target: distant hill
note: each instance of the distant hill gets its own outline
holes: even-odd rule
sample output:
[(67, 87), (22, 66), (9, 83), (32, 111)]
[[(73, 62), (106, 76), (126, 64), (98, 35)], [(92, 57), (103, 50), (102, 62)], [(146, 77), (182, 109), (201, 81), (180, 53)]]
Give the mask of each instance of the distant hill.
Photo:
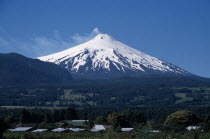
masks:
[(0, 85), (20, 85), (31, 84), (29, 85), (38, 84), (44, 84), (59, 83), (68, 81), (72, 79), (72, 78), (69, 72), (64, 69), (61, 68), (55, 64), (47, 62), (44, 62), (37, 59), (34, 59), (28, 58), (16, 53), (10, 53), (6, 54), (0, 54)]

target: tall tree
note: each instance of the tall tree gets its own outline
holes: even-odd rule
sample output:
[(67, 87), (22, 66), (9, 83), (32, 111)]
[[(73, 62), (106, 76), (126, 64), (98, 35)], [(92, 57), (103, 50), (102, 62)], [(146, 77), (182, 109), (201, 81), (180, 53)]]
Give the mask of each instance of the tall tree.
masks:
[(67, 110), (66, 108), (65, 119), (68, 120), (73, 120), (78, 119), (78, 115), (76, 110), (72, 108), (68, 108)]
[(94, 122), (95, 124), (99, 124), (106, 125), (107, 123), (107, 118), (103, 116), (99, 116), (99, 118), (98, 116)]
[(63, 109), (59, 111), (59, 115), (60, 121), (65, 119), (65, 115), (66, 113), (65, 109)]
[(129, 125), (129, 124), (128, 120), (124, 114), (121, 114), (113, 113), (109, 115), (107, 119), (108, 123), (111, 124), (114, 129), (115, 129), (120, 126), (121, 127), (128, 127)]
[(126, 117), (128, 120), (130, 125), (133, 126), (138, 126), (140, 124), (145, 124), (146, 122), (146, 121), (145, 117), (144, 117), (142, 112), (138, 111), (130, 111), (132, 112), (128, 111), (130, 112), (125, 113)]
[(197, 117), (197, 115), (190, 111), (182, 110), (180, 111), (178, 111), (171, 114), (167, 117), (164, 123), (164, 125), (167, 130), (172, 130), (176, 131), (183, 130), (186, 126), (190, 126), (198, 124), (201, 120)]
[(59, 111), (58, 110), (54, 110), (53, 113), (53, 117), (52, 115), (53, 119), (53, 122), (58, 122), (60, 119), (59, 115)]
[(24, 123), (30, 123), (31, 121), (31, 114), (28, 110), (24, 109), (23, 109), (21, 113), (20, 120), (21, 124)]
[(6, 130), (8, 127), (8, 126), (5, 121), (5, 120), (1, 118), (0, 121), (0, 139), (4, 138), (3, 137), (3, 134)]
[(204, 129), (207, 133), (208, 132), (210, 131), (210, 114), (205, 121)]
[(45, 115), (44, 122), (48, 123), (52, 123), (53, 121), (52, 115), (51, 112), (46, 114)]

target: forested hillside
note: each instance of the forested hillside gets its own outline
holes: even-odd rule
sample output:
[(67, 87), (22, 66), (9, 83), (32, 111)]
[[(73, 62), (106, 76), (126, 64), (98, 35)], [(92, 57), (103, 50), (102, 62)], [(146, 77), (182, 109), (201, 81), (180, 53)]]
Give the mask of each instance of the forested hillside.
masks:
[(76, 107), (87, 107), (110, 106), (114, 107), (149, 106), (174, 106), (205, 105), (210, 105), (210, 84), (208, 79), (196, 77), (191, 78), (185, 77), (159, 77), (155, 78), (125, 78), (110, 80), (74, 80), (65, 84), (59, 85), (30, 86), (0, 87), (0, 105), (7, 106), (60, 106), (65, 107), (69, 106)]
[(28, 58), (16, 53), (9, 53), (7, 54), (0, 54), (0, 86), (4, 86), (4, 85), (8, 86), (15, 85), (38, 85), (45, 84), (60, 83), (68, 81), (72, 79), (70, 73), (68, 72), (56, 65), (51, 63), (45, 62), (40, 61), (40, 60)]

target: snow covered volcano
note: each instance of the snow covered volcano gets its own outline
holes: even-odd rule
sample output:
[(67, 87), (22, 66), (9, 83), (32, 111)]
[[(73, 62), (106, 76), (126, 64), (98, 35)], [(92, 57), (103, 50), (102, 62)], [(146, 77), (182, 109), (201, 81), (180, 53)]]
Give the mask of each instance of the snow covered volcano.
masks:
[(110, 78), (128, 76), (140, 76), (145, 75), (147, 76), (168, 74), (179, 75), (190, 75), (190, 73), (185, 71), (178, 67), (141, 52), (130, 47), (116, 40), (107, 34), (99, 34), (95, 37), (89, 41), (79, 45), (57, 53), (37, 58), (41, 60), (54, 63), (70, 71), (74, 78), (100, 79), (101, 78)]

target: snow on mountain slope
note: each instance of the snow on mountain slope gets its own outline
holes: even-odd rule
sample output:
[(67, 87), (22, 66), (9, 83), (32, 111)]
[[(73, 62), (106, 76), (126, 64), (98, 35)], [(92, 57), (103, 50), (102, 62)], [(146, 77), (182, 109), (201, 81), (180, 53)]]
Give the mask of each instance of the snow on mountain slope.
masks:
[(123, 76), (133, 74), (137, 75), (139, 73), (143, 74), (164, 73), (170, 73), (186, 75), (191, 74), (173, 65), (160, 60), (156, 58), (143, 53), (128, 46), (118, 41), (117, 41), (107, 34), (99, 34), (94, 38), (87, 42), (60, 52), (46, 56), (38, 57), (40, 60), (54, 63), (70, 71), (73, 75), (78, 76), (83, 76), (87, 78), (109, 78), (115, 75), (119, 76)]

